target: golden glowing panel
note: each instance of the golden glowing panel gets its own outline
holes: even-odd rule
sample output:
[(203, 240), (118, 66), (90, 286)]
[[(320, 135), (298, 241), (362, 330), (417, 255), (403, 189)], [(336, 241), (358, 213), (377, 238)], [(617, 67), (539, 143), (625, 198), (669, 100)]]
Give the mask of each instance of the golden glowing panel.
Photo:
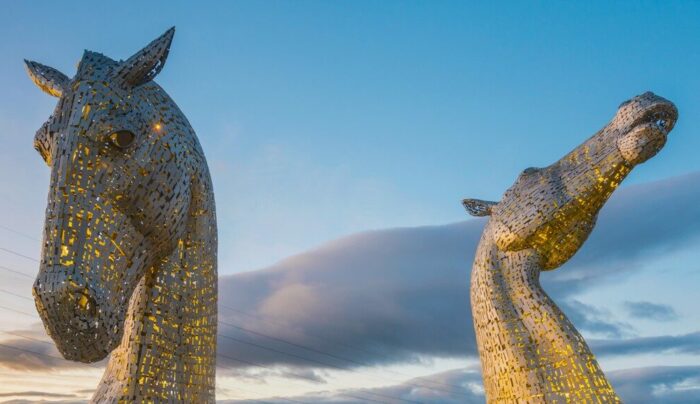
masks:
[(43, 91), (60, 98), (55, 112), (35, 135), (34, 145), (51, 169), (51, 175), (40, 270), (33, 288), (36, 306), (47, 330), (66, 359), (94, 363), (112, 353), (103, 377), (93, 396), (92, 402), (166, 402), (215, 403), (215, 365), (217, 314), (217, 235), (213, 190), (204, 154), (186, 118), (165, 92), (152, 80), (164, 65), (175, 30), (171, 29), (125, 61), (115, 61), (103, 55), (86, 50), (73, 80), (53, 68), (34, 62), (26, 62), (30, 77)]
[(549, 167), (526, 169), (498, 203), (472, 199), (464, 200), (464, 207), (475, 216), (490, 216), (478, 246), (472, 270), (470, 297), (487, 401), (491, 403), (537, 402), (602, 403), (620, 401), (584, 340), (564, 314), (540, 287), (539, 272), (557, 268), (570, 259), (583, 244), (595, 225), (598, 213), (609, 197), (634, 166), (654, 156), (665, 144), (668, 132), (673, 128), (677, 118), (677, 110), (671, 102), (648, 92), (622, 104), (611, 122), (581, 145)]

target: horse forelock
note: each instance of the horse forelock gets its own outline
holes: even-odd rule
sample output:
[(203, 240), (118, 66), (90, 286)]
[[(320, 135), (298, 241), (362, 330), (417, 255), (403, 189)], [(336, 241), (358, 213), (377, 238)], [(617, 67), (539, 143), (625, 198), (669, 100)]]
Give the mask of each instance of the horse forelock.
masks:
[(85, 50), (80, 61), (79, 61), (75, 79), (83, 79), (98, 76), (107, 77), (105, 76), (120, 64), (109, 57), (97, 52)]

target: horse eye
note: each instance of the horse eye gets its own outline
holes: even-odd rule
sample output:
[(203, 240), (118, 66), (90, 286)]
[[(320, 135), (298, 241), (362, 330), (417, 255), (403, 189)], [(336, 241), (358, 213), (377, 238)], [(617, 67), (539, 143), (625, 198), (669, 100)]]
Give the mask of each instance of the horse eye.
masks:
[(135, 135), (131, 131), (125, 130), (120, 130), (112, 133), (109, 137), (112, 143), (116, 146), (120, 148), (124, 149), (128, 147), (132, 144), (135, 139)]

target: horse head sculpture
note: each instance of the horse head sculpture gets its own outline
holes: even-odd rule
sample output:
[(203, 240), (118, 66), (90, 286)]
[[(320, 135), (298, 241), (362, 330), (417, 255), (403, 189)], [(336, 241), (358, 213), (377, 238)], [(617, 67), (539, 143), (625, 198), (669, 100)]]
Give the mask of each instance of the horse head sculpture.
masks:
[(598, 213), (612, 193), (635, 166), (656, 155), (663, 146), (677, 119), (677, 108), (669, 101), (647, 92), (622, 104), (610, 123), (564, 157), (546, 168), (529, 168), (524, 170), (499, 203), (466, 198), (464, 205), (471, 214), (477, 216), (490, 216), (477, 249), (471, 277), (471, 304), (486, 393), (488, 402), (619, 402), (618, 398), (580, 334), (539, 285), (539, 272), (558, 268), (571, 258), (581, 247), (595, 226)]
[(56, 69), (34, 62), (25, 61), (30, 78), (45, 92), (60, 99), (54, 113), (35, 135), (34, 145), (51, 170), (40, 269), (33, 288), (36, 306), (47, 331), (65, 359), (93, 363), (112, 353), (104, 375), (93, 397), (93, 402), (152, 401), (214, 402), (217, 308), (217, 234), (213, 192), (206, 161), (193, 129), (179, 108), (153, 80), (164, 66), (174, 34), (173, 27), (127, 60), (118, 62), (96, 52), (85, 51), (72, 80)]

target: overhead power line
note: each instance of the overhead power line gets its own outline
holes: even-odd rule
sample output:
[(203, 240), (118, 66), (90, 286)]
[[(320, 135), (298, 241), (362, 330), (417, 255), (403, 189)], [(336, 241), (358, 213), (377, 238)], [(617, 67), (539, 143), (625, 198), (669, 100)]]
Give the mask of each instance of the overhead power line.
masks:
[[(217, 353), (217, 356), (223, 358), (250, 366), (265, 368), (274, 371), (273, 367), (252, 361), (234, 357), (221, 353)], [(373, 392), (362, 392), (365, 394), (374, 396), (394, 401), (398, 401), (410, 403), (421, 404), (419, 402)], [(0, 343), (1, 346), (13, 348), (40, 355), (47, 356), (57, 359), (64, 360), (66, 359), (52, 355), (44, 354), (35, 351), (31, 351), (24, 349)], [(6, 310), (34, 318), (38, 317), (37, 315), (4, 306), (0, 306), (0, 309)], [(343, 393), (339, 393), (337, 394), (356, 399), (367, 401), (382, 403), (384, 402), (364, 397), (360, 397)], [(44, 343), (49, 342), (17, 334), (12, 334), (6, 331), (0, 331), (0, 332), (22, 338), (36, 341)], [(316, 383), (316, 380), (308, 376), (302, 375), (297, 376)], [(219, 333), (218, 336), (228, 337), (220, 334)], [(271, 349), (265, 347), (259, 346), (265, 349)]]
[[(323, 351), (307, 345), (296, 343), (285, 339), (270, 335), (221, 320), (219, 320), (219, 323), (239, 330), (254, 335), (265, 338), (321, 355), (358, 366), (372, 367), (373, 365), (369, 363), (352, 359), (346, 357)], [(380, 378), (396, 383), (401, 383), (436, 391), (467, 396), (462, 391), (454, 391), (453, 388), (461, 390), (461, 386), (444, 383), (421, 377), (405, 375), (395, 371), (388, 370), (388, 372), (404, 377), (410, 377), (414, 380), (420, 380), (426, 383), (431, 383), (433, 386), (388, 378), (384, 376)], [(226, 335), (219, 334), (219, 336), (233, 341), (295, 358), (320, 365), (346, 371), (350, 369), (344, 367), (292, 353), (242, 340)], [(36, 262), (40, 262), (37, 259), (4, 247), (0, 247), (0, 250)], [(258, 316), (253, 315), (226, 305), (220, 304), (219, 306), (232, 311), (243, 314), (247, 316), (266, 321)], [(2, 270), (33, 279), (31, 275), (4, 266), (0, 266), (0, 270)], [(352, 349), (357, 349), (369, 354), (375, 354), (364, 349), (352, 347), (351, 345), (338, 341), (328, 341), (335, 344), (345, 346)], [(15, 294), (6, 290), (0, 290), (1, 292), (28, 300), (34, 300), (29, 298)], [(0, 228), (29, 237), (25, 234), (0, 225)], [(20, 313), (20, 312), (14, 309), (0, 306), (2, 308)], [(437, 385), (447, 387), (450, 391), (443, 388), (435, 387)], [(326, 339), (322, 337), (315, 337), (318, 339)], [(26, 312), (21, 314), (28, 315)]]
[[(370, 355), (374, 355), (386, 358), (392, 360), (393, 358), (388, 355), (377, 352), (367, 350), (362, 348), (313, 333), (305, 331), (306, 334), (321, 341), (325, 341), (333, 345), (337, 345)], [(286, 326), (288, 325), (281, 321), (268, 318), (258, 315), (254, 315), (244, 311), (223, 304), (219, 304), (220, 307), (246, 316), (251, 318), (272, 324), (274, 323)], [(384, 369), (384, 371), (403, 377), (410, 377), (416, 380), (421, 380), (428, 383), (449, 388), (462, 389), (462, 386), (453, 385), (453, 384), (436, 381), (423, 377), (410, 376), (390, 369)], [(352, 363), (361, 366), (372, 367), (372, 363), (350, 359), (313, 348), (313, 351), (340, 360)], [(438, 391), (468, 396), (468, 394), (458, 391), (446, 390), (414, 383), (412, 385)], [(270, 338), (278, 339), (282, 342), (297, 346), (297, 345), (287, 340), (275, 337), (269, 337)], [(242, 331), (247, 332), (252, 330), (245, 329), (240, 327)], [(221, 324), (229, 325), (222, 320), (219, 320)], [(265, 333), (257, 333), (262, 336), (268, 337)], [(306, 349), (306, 346), (299, 345), (300, 348)]]
[[(357, 366), (362, 366), (371, 367), (372, 365), (366, 362), (359, 361), (348, 358), (323, 351), (303, 344), (299, 344), (285, 339), (273, 336), (221, 320), (219, 320), (219, 323), (259, 337), (265, 338), (282, 343), (317, 354), (332, 358), (339, 361), (352, 363)], [(412, 377), (413, 380), (420, 380), (425, 383), (432, 383), (432, 386), (414, 382), (408, 382), (382, 376), (379, 378), (395, 383), (402, 383), (431, 390), (460, 395), (468, 395), (460, 391), (455, 391), (451, 388), (459, 389), (461, 387), (445, 383), (441, 383), (425, 378), (405, 375), (395, 371), (387, 370), (391, 373), (404, 377)], [(341, 370), (348, 371), (349, 369), (338, 365), (306, 357), (296, 354), (241, 340), (230, 336), (219, 334), (221, 337), (241, 343), (246, 344), (306, 361)], [(0, 288), (0, 292), (32, 301), (33, 299), (16, 294)], [(436, 387), (436, 385), (447, 387), (450, 391), (440, 387)], [(23, 273), (9, 269), (13, 272), (24, 275)], [(5, 308), (8, 310), (16, 311), (15, 309)]]
[(34, 258), (17, 252), (3, 247), (0, 247), (0, 251), (1, 250), (14, 255), (17, 256), (30, 260), (34, 262), (39, 263), (40, 261)]
[(26, 273), (15, 270), (4, 266), (0, 266), (0, 270), (1, 270), (13, 273), (28, 278), (33, 279), (34, 277)]
[(41, 241), (41, 240), (33, 236), (27, 234), (8, 227), (1, 225), (0, 224), (0, 229), (16, 234), (33, 241)]

